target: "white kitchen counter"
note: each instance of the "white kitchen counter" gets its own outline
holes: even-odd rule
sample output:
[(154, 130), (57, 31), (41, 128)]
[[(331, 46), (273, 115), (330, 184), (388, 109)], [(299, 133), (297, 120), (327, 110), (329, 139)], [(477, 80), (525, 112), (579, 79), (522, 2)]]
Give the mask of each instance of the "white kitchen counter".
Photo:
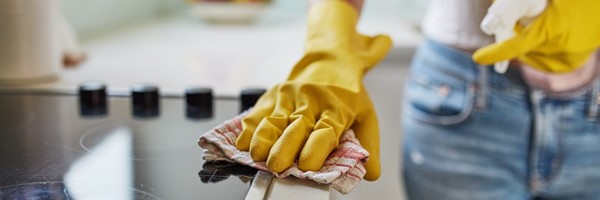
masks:
[[(141, 83), (156, 84), (164, 95), (181, 95), (185, 88), (191, 86), (203, 86), (212, 87), (217, 96), (237, 96), (240, 90), (247, 87), (255, 87), (268, 88), (274, 84), (283, 81), (293, 65), (302, 55), (305, 27), (303, 16), (289, 17), (280, 17), (281, 13), (269, 13), (254, 25), (217, 25), (204, 23), (186, 16), (170, 16), (96, 35), (83, 41), (83, 47), (90, 58), (76, 69), (63, 69), (58, 80), (50, 83), (26, 86), (0, 86), (0, 89), (37, 90), (48, 90), (74, 93), (81, 82), (97, 80), (106, 82), (109, 87), (109, 92), (126, 94), (131, 85)], [(362, 17), (359, 29), (367, 33), (387, 33), (394, 39), (396, 49), (414, 48), (421, 40), (421, 36), (410, 24), (394, 19), (370, 15)]]

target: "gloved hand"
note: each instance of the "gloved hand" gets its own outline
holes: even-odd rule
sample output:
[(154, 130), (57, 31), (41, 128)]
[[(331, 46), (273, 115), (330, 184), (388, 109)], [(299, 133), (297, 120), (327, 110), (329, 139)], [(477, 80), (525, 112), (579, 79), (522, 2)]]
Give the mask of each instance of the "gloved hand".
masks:
[(259, 99), (254, 107), (242, 122), (243, 130), (236, 142), (237, 149), (249, 151), (254, 161), (265, 161), (269, 169), (276, 172), (282, 172), (291, 166), (296, 159), (301, 170), (319, 171), (331, 151), (337, 147), (340, 137), (344, 130), (353, 129), (362, 146), (371, 154), (366, 166), (367, 172), (365, 179), (374, 180), (380, 176), (379, 151), (379, 130), (375, 110), (362, 82), (363, 75), (383, 58), (391, 47), (391, 39), (386, 36), (367, 37), (357, 33), (355, 29), (358, 18), (356, 10), (344, 1), (330, 0), (314, 5), (308, 12), (308, 34), (305, 55), (294, 67), (287, 80), (269, 90)]
[(531, 24), (524, 26), (517, 25), (515, 29), (516, 33), (515, 36), (503, 42), (496, 44), (491, 44), (476, 51), (473, 56), (474, 61), (481, 64), (491, 64), (499, 61), (512, 59), (516, 58), (520, 61), (539, 70), (557, 73), (569, 72), (583, 65), (597, 49), (600, 45), (600, 1), (596, 0), (549, 0), (547, 7)]

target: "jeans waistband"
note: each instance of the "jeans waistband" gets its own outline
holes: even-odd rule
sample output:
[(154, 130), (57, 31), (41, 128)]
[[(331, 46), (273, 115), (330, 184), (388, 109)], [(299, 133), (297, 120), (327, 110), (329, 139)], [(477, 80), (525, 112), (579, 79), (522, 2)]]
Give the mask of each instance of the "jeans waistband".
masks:
[[(472, 54), (454, 48), (438, 42), (429, 39), (424, 42), (424, 48), (420, 48), (426, 56), (433, 56), (435, 59), (450, 63), (447, 67), (461, 68), (454, 71), (465, 72), (461, 75), (477, 84), (476, 99), (476, 106), (480, 109), (484, 108), (487, 103), (487, 98), (491, 87), (500, 88), (504, 90), (508, 89), (512, 91), (522, 92), (524, 94), (528, 93), (533, 90), (540, 90), (531, 87), (527, 84), (518, 67), (510, 67), (506, 74), (500, 74), (495, 72), (492, 66), (486, 65), (479, 65), (472, 60)], [(547, 97), (553, 98), (568, 99), (579, 97), (588, 94), (589, 102), (589, 108), (590, 118), (598, 118), (600, 107), (600, 77), (596, 76), (587, 86), (579, 90), (581, 92), (572, 92), (567, 95), (563, 94), (558, 96), (554, 93), (543, 91)]]
[(528, 85), (533, 88), (541, 90), (549, 96), (561, 99), (566, 99), (586, 93), (588, 89), (600, 75), (600, 58), (597, 53), (594, 53), (585, 65), (571, 72), (562, 74), (553, 74), (539, 71), (533, 68), (524, 65), (519, 68)]

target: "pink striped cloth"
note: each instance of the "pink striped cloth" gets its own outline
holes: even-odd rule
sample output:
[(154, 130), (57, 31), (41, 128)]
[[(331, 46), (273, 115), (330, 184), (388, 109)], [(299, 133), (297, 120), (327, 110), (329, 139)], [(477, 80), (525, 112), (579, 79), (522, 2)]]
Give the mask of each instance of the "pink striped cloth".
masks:
[[(319, 171), (303, 171), (299, 169), (295, 162), (292, 167), (281, 173), (272, 172), (276, 178), (283, 178), (291, 175), (301, 179), (309, 179), (322, 184), (332, 184), (333, 188), (343, 194), (347, 194), (361, 181), (364, 176), (366, 171), (363, 164), (368, 158), (369, 154), (360, 144), (358, 140), (356, 139), (352, 130), (348, 130), (341, 137), (339, 146), (329, 156), (323, 166)], [(207, 151), (204, 152), (204, 159), (211, 161), (217, 160), (235, 162), (265, 171), (269, 171), (266, 166), (265, 162), (253, 162), (248, 152), (238, 150), (235, 146), (235, 141), (242, 129), (241, 119), (246, 115), (244, 113), (227, 121), (204, 134), (200, 138), (198, 144)]]

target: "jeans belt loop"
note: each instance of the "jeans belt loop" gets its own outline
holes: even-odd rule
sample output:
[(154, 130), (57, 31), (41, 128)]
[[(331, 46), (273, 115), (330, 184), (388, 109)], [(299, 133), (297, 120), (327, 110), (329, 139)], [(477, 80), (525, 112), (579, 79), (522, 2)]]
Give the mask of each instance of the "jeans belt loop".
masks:
[(592, 87), (590, 97), (588, 113), (588, 119), (591, 121), (596, 121), (598, 118), (600, 103), (600, 77), (597, 77)]
[(487, 105), (487, 95), (489, 91), (488, 81), (489, 77), (488, 70), (491, 67), (487, 66), (478, 65), (476, 66), (478, 74), (477, 77), (477, 81), (475, 89), (476, 95), (475, 105), (477, 110), (482, 111), (486, 109)]

